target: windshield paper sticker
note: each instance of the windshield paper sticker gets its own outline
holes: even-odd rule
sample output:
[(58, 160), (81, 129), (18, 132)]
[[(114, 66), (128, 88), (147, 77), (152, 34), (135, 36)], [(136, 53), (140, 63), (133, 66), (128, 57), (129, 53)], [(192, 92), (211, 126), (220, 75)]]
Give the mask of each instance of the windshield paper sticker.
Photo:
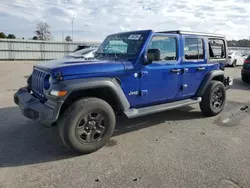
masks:
[(130, 40), (139, 40), (141, 36), (142, 35), (136, 34), (132, 34), (127, 38)]

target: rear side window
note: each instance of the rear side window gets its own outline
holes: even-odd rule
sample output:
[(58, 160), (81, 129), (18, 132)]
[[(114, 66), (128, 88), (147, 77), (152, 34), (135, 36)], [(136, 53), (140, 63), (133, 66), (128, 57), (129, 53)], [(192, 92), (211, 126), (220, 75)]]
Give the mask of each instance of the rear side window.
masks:
[(167, 61), (176, 60), (177, 58), (177, 41), (175, 37), (169, 36), (154, 36), (151, 41), (148, 49), (159, 49), (160, 51), (160, 61)]
[(222, 59), (226, 58), (225, 43), (222, 39), (210, 39), (212, 38), (208, 39), (209, 49), (209, 55), (210, 59)]
[(184, 46), (185, 58), (187, 60), (195, 60), (204, 59), (204, 53), (203, 40), (198, 38), (185, 38), (185, 48)]
[(250, 54), (247, 58), (247, 60), (250, 60)]

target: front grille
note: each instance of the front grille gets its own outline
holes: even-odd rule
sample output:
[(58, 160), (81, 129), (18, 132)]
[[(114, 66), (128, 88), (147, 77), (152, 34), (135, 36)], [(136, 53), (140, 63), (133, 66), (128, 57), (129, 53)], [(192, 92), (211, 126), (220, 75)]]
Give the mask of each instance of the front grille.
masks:
[(32, 75), (32, 90), (35, 96), (42, 100), (45, 100), (45, 97), (43, 93), (44, 83), (45, 75), (46, 77), (47, 73), (39, 70), (38, 69), (34, 69)]

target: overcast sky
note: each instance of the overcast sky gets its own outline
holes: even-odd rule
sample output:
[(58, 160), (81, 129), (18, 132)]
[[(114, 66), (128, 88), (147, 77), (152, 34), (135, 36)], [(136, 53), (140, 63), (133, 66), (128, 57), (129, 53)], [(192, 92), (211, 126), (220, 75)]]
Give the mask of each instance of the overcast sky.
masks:
[(40, 21), (45, 21), (53, 28), (51, 29), (55, 40), (62, 40), (62, 36), (71, 35), (71, 23), (70, 18), (75, 14), (74, 31), (74, 39), (79, 41), (88, 40), (102, 40), (107, 34), (125, 31), (143, 29), (152, 29), (156, 31), (180, 29), (187, 30), (203, 31), (220, 33), (226, 35), (228, 39), (232, 39), (249, 38), (250, 34), (250, 0), (157, 0), (67, 0), (0, 0), (0, 32), (13, 33), (18, 37), (32, 37), (37, 23)]

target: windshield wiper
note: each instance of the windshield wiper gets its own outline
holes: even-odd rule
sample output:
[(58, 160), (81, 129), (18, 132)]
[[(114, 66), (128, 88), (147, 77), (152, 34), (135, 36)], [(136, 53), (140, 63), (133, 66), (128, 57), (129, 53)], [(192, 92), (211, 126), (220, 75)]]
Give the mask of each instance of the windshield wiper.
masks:
[(134, 54), (130, 54), (118, 53), (107, 53), (100, 52), (96, 53), (95, 57), (101, 57), (99, 56), (104, 57), (108, 57), (106, 58), (114, 57), (115, 59), (115, 61), (119, 59), (119, 58), (126, 59), (132, 59), (134, 58)]

